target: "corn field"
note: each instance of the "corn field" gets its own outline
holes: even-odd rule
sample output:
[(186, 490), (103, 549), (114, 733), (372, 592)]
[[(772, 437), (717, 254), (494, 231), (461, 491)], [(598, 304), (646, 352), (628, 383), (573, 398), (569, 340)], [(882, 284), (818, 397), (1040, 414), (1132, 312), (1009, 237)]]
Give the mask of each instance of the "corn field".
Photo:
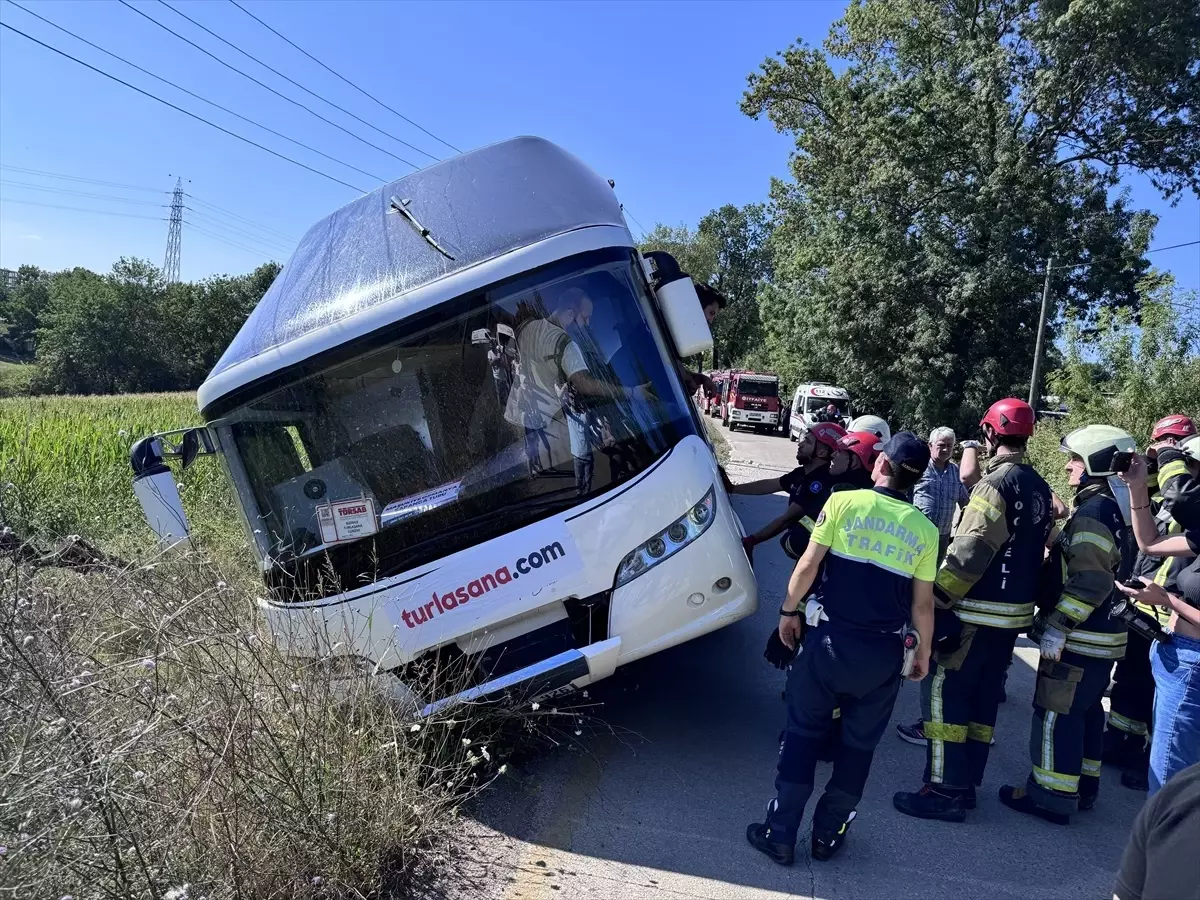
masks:
[[(77, 533), (116, 552), (131, 553), (154, 544), (132, 490), (129, 450), (134, 441), (152, 433), (185, 427), (200, 421), (193, 393), (93, 397), (53, 396), (0, 400), (0, 520), (23, 536), (42, 535), (59, 537)], [(185, 507), (197, 536), (230, 553), (245, 545), (245, 537), (227, 481), (218, 460), (206, 459), (177, 475)]]

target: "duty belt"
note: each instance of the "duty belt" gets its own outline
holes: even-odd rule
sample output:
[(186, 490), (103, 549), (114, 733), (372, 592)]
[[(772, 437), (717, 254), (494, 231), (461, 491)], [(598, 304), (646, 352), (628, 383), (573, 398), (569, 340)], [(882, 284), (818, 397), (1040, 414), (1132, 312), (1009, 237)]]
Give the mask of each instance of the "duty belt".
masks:
[(1028, 628), (1032, 624), (1035, 608), (1035, 602), (1015, 603), (981, 600), (965, 596), (954, 605), (954, 611), (962, 622), (996, 628), (1020, 630)]

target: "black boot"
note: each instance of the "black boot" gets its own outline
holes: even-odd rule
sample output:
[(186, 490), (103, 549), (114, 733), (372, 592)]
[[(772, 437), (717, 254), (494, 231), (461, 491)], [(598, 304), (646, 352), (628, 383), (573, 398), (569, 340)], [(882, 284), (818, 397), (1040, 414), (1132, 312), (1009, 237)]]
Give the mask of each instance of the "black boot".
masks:
[(776, 841), (768, 824), (753, 823), (747, 826), (746, 835), (747, 839), (751, 846), (768, 856), (772, 861), (785, 866), (791, 866), (794, 861), (794, 845), (789, 843)]
[(918, 818), (954, 822), (964, 822), (966, 818), (965, 796), (967, 791), (940, 788), (926, 783), (919, 792), (897, 792), (892, 800), (896, 809), (905, 814)]
[(811, 847), (812, 859), (819, 861), (828, 861), (841, 849), (845, 842), (849, 828), (856, 817), (856, 811), (851, 811), (847, 820), (835, 835), (819, 836), (814, 832), (812, 836)]
[(977, 802), (976, 785), (971, 785), (962, 793), (963, 807), (968, 810), (973, 810), (977, 808)]
[(1005, 785), (1000, 789), (999, 798), (1003, 804), (1014, 810), (1041, 818), (1046, 821), (1059, 825), (1069, 825), (1071, 819), (1068, 815), (1051, 811), (1039, 807), (1023, 787), (1016, 787)]
[(1128, 789), (1139, 791), (1148, 791), (1148, 772), (1140, 768), (1130, 768), (1122, 772), (1121, 777), (1121, 784)]

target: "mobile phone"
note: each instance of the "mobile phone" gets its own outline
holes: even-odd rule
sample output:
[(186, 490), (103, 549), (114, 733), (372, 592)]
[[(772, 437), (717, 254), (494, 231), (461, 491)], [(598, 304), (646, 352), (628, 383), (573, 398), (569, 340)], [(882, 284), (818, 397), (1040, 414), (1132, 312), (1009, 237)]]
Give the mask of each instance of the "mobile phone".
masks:
[(1116, 451), (1113, 456), (1112, 461), (1112, 467), (1113, 471), (1118, 473), (1127, 472), (1130, 468), (1133, 458), (1133, 452), (1129, 451)]

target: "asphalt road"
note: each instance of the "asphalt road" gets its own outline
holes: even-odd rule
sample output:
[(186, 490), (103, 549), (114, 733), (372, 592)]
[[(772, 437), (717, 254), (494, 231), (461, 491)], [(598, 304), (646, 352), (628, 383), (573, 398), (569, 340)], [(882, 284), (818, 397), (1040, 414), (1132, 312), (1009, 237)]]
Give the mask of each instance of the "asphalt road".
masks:
[[(745, 824), (759, 820), (772, 791), (778, 737), (784, 713), (781, 695), (783, 676), (761, 658), (792, 565), (773, 541), (754, 552), (761, 597), (759, 613), (726, 629), (629, 667), (589, 693), (603, 727), (584, 725), (584, 733), (554, 752), (517, 767), (476, 809), (469, 829), (477, 834), (482, 877), (473, 886), (503, 900), (543, 898), (838, 898), (1022, 898), (1108, 898), (1130, 826), (1146, 795), (1122, 789), (1116, 772), (1106, 770), (1098, 806), (1064, 828), (1028, 818), (1002, 807), (995, 794), (1002, 783), (1022, 784), (1028, 771), (1028, 745), (1036, 650), (1025, 638), (1020, 641), (979, 807), (965, 824), (925, 822), (902, 816), (891, 807), (892, 792), (919, 787), (923, 749), (899, 741), (890, 726), (878, 749), (859, 815), (842, 854), (829, 864), (809, 861), (805, 834), (795, 867), (783, 869), (755, 852), (744, 841)], [(731, 434), (730, 476), (747, 481), (793, 466), (794, 445), (784, 437)], [(784, 495), (733, 499), (748, 531), (760, 526), (783, 509)], [(905, 685), (892, 724), (910, 722), (919, 717), (916, 685)], [(818, 765), (818, 791), (831, 767)]]

